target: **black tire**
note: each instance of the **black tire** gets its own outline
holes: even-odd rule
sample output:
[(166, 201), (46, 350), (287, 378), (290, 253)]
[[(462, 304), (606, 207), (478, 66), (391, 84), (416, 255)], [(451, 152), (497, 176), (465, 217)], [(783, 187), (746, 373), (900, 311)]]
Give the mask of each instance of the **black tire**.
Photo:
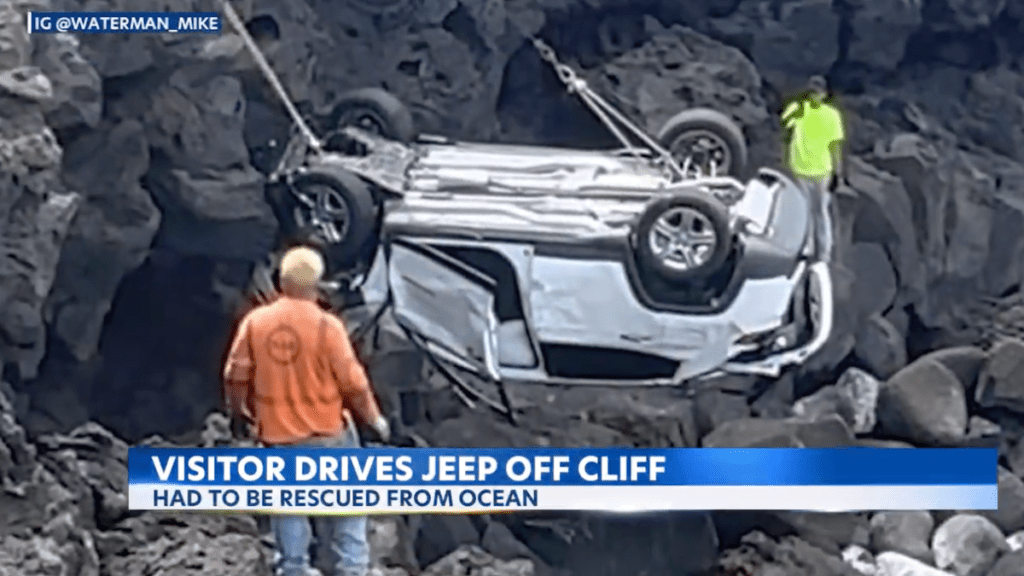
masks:
[[(687, 152), (679, 148), (687, 148), (686, 143), (688, 139), (702, 136), (711, 140), (715, 148), (720, 150), (728, 157), (719, 161), (720, 165), (717, 170), (718, 175), (745, 176), (748, 166), (748, 148), (741, 128), (726, 115), (714, 110), (705, 108), (694, 108), (678, 113), (667, 121), (660, 130), (657, 137), (659, 143), (682, 165)], [(705, 174), (708, 172), (706, 162), (699, 161)]]
[(404, 143), (412, 142), (418, 136), (413, 117), (410, 111), (397, 97), (380, 88), (365, 88), (348, 92), (342, 95), (335, 105), (329, 122), (330, 130), (334, 133), (348, 126), (362, 127), (385, 138)]
[(325, 214), (322, 201), (338, 208), (339, 202), (343, 204), (348, 223), (339, 232), (340, 239), (331, 240), (313, 223), (311, 207), (295, 199), (285, 231), (291, 238), (309, 238), (313, 236), (322, 247), (329, 267), (332, 271), (348, 269), (357, 264), (376, 243), (378, 208), (373, 194), (367, 183), (354, 174), (346, 173), (330, 174), (313, 173), (300, 176), (291, 184), (296, 190), (315, 200), (321, 215)]
[[(721, 268), (732, 250), (733, 238), (726, 209), (718, 200), (710, 196), (690, 193), (683, 193), (656, 200), (648, 206), (637, 222), (634, 232), (634, 243), (638, 264), (642, 271), (650, 271), (669, 283), (675, 284), (691, 282), (708, 278)], [(665, 234), (654, 231), (660, 222), (672, 224), (677, 216), (680, 220), (677, 228), (692, 234), (713, 234), (713, 244), (693, 255), (695, 262), (686, 264), (678, 262), (669, 257), (658, 255), (655, 248), (655, 237), (665, 238)], [(695, 216), (688, 225), (684, 219), (689, 215)]]

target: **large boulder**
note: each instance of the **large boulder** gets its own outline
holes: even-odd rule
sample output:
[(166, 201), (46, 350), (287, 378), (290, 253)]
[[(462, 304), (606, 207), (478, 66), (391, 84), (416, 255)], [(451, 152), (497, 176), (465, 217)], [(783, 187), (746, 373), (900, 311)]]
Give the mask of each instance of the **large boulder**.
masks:
[(936, 529), (932, 539), (932, 548), (934, 553), (936, 566), (941, 569), (949, 570), (957, 576), (984, 576), (1002, 554), (1010, 550), (1004, 536), (997, 527), (984, 517), (970, 514), (958, 514), (948, 519)]
[(923, 562), (931, 563), (934, 559), (929, 543), (932, 532), (935, 526), (935, 520), (928, 511), (890, 511), (877, 513), (871, 517), (871, 545), (877, 555), (886, 552), (897, 552)]
[(967, 407), (964, 389), (956, 375), (942, 364), (930, 358), (922, 358), (911, 364), (893, 376), (881, 387), (878, 404), (878, 419), (882, 432), (890, 437), (928, 446), (956, 445), (965, 437), (968, 422)]
[(1024, 481), (1014, 473), (1000, 466), (998, 476), (998, 510), (980, 510), (972, 513), (988, 518), (1006, 534), (1011, 534), (1020, 530), (1024, 530)]
[(818, 448), (851, 446), (856, 444), (852, 432), (842, 417), (836, 414), (825, 414), (811, 422), (800, 418), (776, 419), (746, 418), (726, 422), (702, 438), (702, 446), (712, 448), (753, 448), (757, 447), (774, 448), (812, 447)]
[(812, 421), (828, 414), (838, 414), (855, 434), (866, 434), (872, 432), (876, 424), (876, 409), (881, 385), (876, 378), (864, 371), (857, 368), (848, 368), (834, 386), (825, 386), (811, 395), (799, 400), (793, 407), (794, 414), (799, 418)]

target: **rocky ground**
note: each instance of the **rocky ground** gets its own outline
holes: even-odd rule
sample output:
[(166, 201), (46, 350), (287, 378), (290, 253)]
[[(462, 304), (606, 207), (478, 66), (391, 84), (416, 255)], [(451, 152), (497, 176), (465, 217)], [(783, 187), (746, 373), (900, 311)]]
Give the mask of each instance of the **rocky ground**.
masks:
[[(386, 408), (404, 424), (404, 435), (426, 445), (840, 446), (999, 446), (1001, 508), (998, 512), (840, 514), (772, 513), (688, 514), (642, 518), (583, 516), (425, 517), (374, 521), (376, 569), (389, 574), (675, 574), (713, 571), (736, 575), (1020, 576), (1024, 562), (1024, 388), (1018, 367), (1024, 360), (1024, 163), (1022, 4), (1011, 0), (643, 0), (494, 0), (462, 3), (457, 0), (247, 0), (235, 2), (303, 111), (323, 110), (344, 89), (382, 85), (410, 104), (422, 129), (459, 138), (589, 146), (607, 144), (607, 136), (522, 40), (538, 32), (599, 90), (645, 127), (656, 129), (669, 114), (691, 105), (715, 106), (744, 126), (757, 166), (778, 163), (778, 102), (812, 73), (830, 74), (849, 120), (851, 183), (839, 200), (838, 329), (827, 349), (803, 369), (773, 381), (729, 377), (681, 392), (512, 389), (518, 427), (464, 402), (386, 322), (362, 347)], [(262, 194), (263, 172), (289, 125), (235, 37), (26, 36), (23, 15), (27, 10), (80, 9), (75, 0), (0, 0), (0, 479), (0, 575), (266, 574), (265, 520), (242, 517), (128, 514), (123, 497), (126, 445), (160, 434), (177, 444), (213, 445), (224, 439), (217, 414), (217, 371), (240, 290), (274, 238), (275, 222)], [(159, 7), (176, 10), (215, 10), (205, 0), (170, 0)], [(139, 9), (136, 2), (97, 0), (90, 10)]]

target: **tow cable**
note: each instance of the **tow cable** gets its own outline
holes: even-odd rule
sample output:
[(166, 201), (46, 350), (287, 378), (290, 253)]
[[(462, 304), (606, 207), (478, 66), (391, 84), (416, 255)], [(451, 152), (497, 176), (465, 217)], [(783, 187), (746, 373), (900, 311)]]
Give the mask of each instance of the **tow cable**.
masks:
[(313, 132), (300, 114), (256, 43), (246, 29), (244, 23), (230, 4), (228, 0), (221, 0), (221, 4), (224, 10), (226, 18), (243, 41), (264, 77), (269, 82), (294, 122), (306, 140), (310, 148), (319, 153), (323, 151), (323, 145), (319, 139)]

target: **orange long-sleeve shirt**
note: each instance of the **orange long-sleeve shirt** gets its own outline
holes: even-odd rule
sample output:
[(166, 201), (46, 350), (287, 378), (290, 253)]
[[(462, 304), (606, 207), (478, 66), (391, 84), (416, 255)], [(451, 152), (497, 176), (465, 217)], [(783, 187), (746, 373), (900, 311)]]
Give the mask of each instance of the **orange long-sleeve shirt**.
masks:
[(252, 310), (242, 320), (230, 350), (224, 372), (230, 402), (237, 410), (244, 403), (256, 425), (258, 439), (267, 444), (289, 444), (315, 436), (337, 434), (348, 424), (347, 413), (351, 412), (363, 423), (370, 424), (381, 415), (364, 370), (355, 355), (342, 319), (324, 311), (313, 301), (281, 296), (272, 303)]

